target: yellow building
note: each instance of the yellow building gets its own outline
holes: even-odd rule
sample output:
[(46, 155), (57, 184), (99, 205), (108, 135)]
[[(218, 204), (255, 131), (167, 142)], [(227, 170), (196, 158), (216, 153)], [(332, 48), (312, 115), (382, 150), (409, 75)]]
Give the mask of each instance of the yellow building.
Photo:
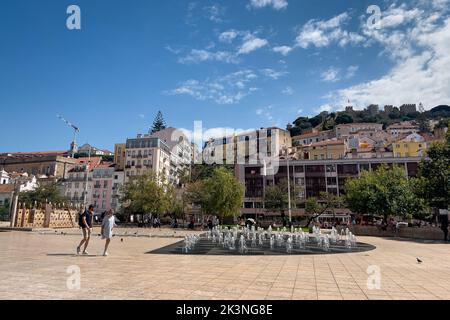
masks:
[(324, 141), (316, 143), (310, 144), (312, 145), (306, 147), (305, 150), (308, 155), (309, 160), (336, 160), (343, 159), (347, 151), (347, 147), (344, 141), (337, 140), (327, 140), (329, 141)]
[(115, 144), (114, 158), (114, 162), (117, 170), (121, 170), (121, 171), (125, 169), (126, 153), (126, 144)]
[(394, 157), (401, 158), (416, 157), (420, 157), (424, 156), (427, 149), (427, 143), (426, 138), (418, 134), (412, 134), (404, 138), (400, 139), (393, 143), (393, 151)]
[(398, 141), (393, 144), (393, 150), (394, 156), (400, 158), (417, 157), (421, 157), (424, 155), (427, 148), (425, 142), (403, 141)]

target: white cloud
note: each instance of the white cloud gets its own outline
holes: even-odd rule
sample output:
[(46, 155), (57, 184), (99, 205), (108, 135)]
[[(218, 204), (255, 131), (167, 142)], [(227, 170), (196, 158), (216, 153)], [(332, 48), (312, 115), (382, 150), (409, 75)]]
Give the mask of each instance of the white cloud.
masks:
[(250, 36), (245, 37), (244, 41), (239, 49), (237, 53), (238, 55), (247, 54), (248, 54), (265, 46), (269, 43), (266, 39), (262, 39), (254, 36), (252, 35), (248, 35)]
[(292, 47), (286, 46), (276, 46), (278, 47), (274, 47), (273, 50), (274, 52), (282, 54), (283, 56), (287, 56), (293, 49)]
[(282, 93), (285, 95), (293, 95), (294, 93), (294, 91), (292, 87), (288, 86), (284, 89), (283, 89)]
[[(343, 106), (349, 99), (357, 107), (361, 108), (373, 103), (382, 105), (387, 104), (400, 105), (406, 103), (423, 103), (427, 110), (439, 104), (448, 104), (450, 100), (450, 72), (446, 72), (450, 69), (450, 17), (441, 14), (440, 9), (430, 10), (424, 10), (431, 4), (420, 1), (411, 3), (409, 8), (407, 5), (391, 6), (388, 11), (384, 13), (384, 19), (389, 16), (387, 27), (379, 29), (369, 29), (363, 26), (365, 34), (375, 43), (381, 45), (384, 49), (383, 53), (388, 54), (395, 66), (384, 76), (330, 93), (331, 102)], [(399, 15), (403, 15), (404, 19), (394, 18)], [(403, 27), (400, 29), (394, 29), (394, 24), (396, 28)]]
[(139, 114), (138, 117), (142, 119), (146, 118), (145, 117), (145, 115), (143, 114)]
[(189, 54), (184, 57), (179, 58), (177, 62), (184, 64), (194, 63), (198, 63), (208, 61), (215, 61), (229, 63), (233, 63), (235, 64), (239, 62), (239, 60), (234, 53), (229, 52), (225, 51), (220, 51), (214, 52), (206, 50), (202, 50), (192, 49)]
[(239, 33), (238, 31), (234, 30), (228, 30), (230, 31), (222, 32), (219, 36), (219, 41), (227, 43), (231, 43), (232, 41), (238, 37)]
[(316, 113), (329, 112), (330, 112), (334, 109), (333, 108), (332, 106), (328, 104), (325, 104), (321, 106), (317, 109), (316, 108)]
[(349, 21), (350, 17), (346, 12), (327, 20), (310, 20), (305, 25), (300, 28), (299, 33), (296, 39), (296, 46), (306, 49), (311, 46), (319, 48), (325, 47), (333, 43), (336, 43), (342, 46), (349, 44), (357, 44), (363, 42), (366, 38), (356, 33), (347, 31), (342, 29), (342, 26)]
[(356, 73), (359, 69), (359, 66), (350, 66), (347, 68), (346, 75), (346, 79), (350, 79), (354, 77)]
[(248, 7), (258, 9), (266, 7), (271, 7), (276, 10), (280, 10), (285, 9), (288, 7), (288, 2), (285, 0), (250, 0)]
[(280, 72), (270, 69), (256, 70), (244, 69), (239, 71), (215, 78), (208, 78), (203, 81), (193, 79), (182, 82), (177, 88), (163, 92), (168, 95), (187, 95), (201, 101), (213, 101), (218, 104), (223, 105), (229, 105), (238, 103), (243, 99), (259, 90), (258, 82), (267, 79), (272, 80), (276, 80), (286, 73)]
[(333, 68), (335, 67), (330, 67), (329, 69), (321, 73), (321, 77), (322, 81), (329, 82), (336, 82), (340, 80), (340, 73), (339, 69)]
[(267, 77), (277, 80), (284, 76), (288, 74), (288, 72), (284, 71), (277, 71), (273, 69), (269, 68), (267, 68), (260, 70), (260, 72)]
[(257, 109), (256, 111), (256, 115), (262, 115), (264, 111), (263, 109)]
[(204, 7), (203, 9), (205, 12), (207, 20), (208, 19), (211, 21), (218, 23), (224, 22), (224, 16), (226, 12), (226, 8), (218, 4), (212, 4), (214, 5)]

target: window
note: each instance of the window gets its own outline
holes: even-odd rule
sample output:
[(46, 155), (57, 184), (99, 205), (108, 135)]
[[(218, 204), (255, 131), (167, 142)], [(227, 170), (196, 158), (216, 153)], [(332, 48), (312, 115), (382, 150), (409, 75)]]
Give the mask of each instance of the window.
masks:
[(102, 209), (105, 209), (106, 207), (106, 201), (102, 201)]
[(77, 183), (79, 182), (75, 183), (75, 188), (78, 189), (79, 187), (79, 183)]
[(109, 181), (105, 180), (103, 186), (104, 184), (104, 188), (107, 188), (108, 186), (108, 182)]
[(332, 178), (328, 177), (330, 178), (327, 178), (327, 185), (337, 185), (337, 179), (333, 177)]
[(102, 196), (104, 198), (106, 198), (106, 191), (103, 191)]

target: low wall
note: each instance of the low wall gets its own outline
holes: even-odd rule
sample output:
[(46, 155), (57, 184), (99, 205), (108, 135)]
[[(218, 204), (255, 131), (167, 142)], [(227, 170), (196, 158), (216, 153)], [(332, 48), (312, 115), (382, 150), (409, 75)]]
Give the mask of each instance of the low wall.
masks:
[(388, 230), (384, 231), (379, 228), (375, 226), (361, 226), (358, 225), (350, 227), (351, 232), (358, 236), (364, 236), (387, 237), (391, 237), (404, 238), (424, 240), (443, 240), (444, 236), (443, 231), (439, 228), (434, 227), (412, 228), (400, 228), (397, 233), (393, 230)]
[(13, 227), (20, 228), (72, 228), (77, 226), (77, 213), (76, 209), (62, 208), (55, 208), (50, 205), (46, 205), (41, 208), (27, 208), (23, 206), (17, 210)]

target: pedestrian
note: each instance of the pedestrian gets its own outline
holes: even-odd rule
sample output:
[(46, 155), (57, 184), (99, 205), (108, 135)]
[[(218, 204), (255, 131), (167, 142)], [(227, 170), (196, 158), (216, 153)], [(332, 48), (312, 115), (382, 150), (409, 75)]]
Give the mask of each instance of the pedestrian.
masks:
[(92, 222), (94, 214), (94, 206), (90, 205), (88, 209), (81, 214), (79, 218), (79, 225), (82, 230), (83, 234), (83, 238), (77, 248), (77, 254), (80, 254), (81, 248), (84, 244), (83, 254), (84, 255), (88, 255), (87, 248), (88, 247), (91, 235), (92, 227)]
[(101, 231), (102, 239), (106, 239), (105, 246), (103, 256), (108, 256), (108, 250), (107, 252), (110, 243), (113, 236), (113, 229), (115, 225), (115, 219), (114, 214), (112, 210), (108, 210), (102, 222), (102, 227)]

